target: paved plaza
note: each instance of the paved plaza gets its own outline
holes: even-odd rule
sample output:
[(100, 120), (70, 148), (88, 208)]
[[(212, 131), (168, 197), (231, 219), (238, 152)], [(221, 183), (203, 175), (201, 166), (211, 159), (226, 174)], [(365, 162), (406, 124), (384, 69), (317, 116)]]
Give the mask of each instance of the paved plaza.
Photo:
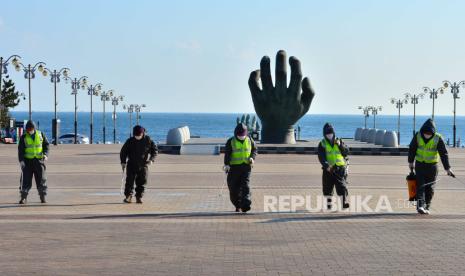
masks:
[[(370, 199), (361, 210), (327, 212), (297, 208), (296, 212), (264, 212), (264, 198), (308, 197), (316, 201), (321, 192), (321, 170), (316, 156), (299, 154), (259, 155), (252, 176), (252, 211), (247, 214), (233, 214), (226, 189), (222, 189), (224, 175), (221, 170), (223, 155), (215, 156), (160, 155), (151, 169), (144, 205), (123, 204), (121, 194), (121, 171), (118, 145), (69, 145), (51, 146), (50, 158), (47, 164), (49, 193), (47, 205), (40, 204), (36, 189), (32, 189), (26, 206), (17, 206), (20, 169), (17, 160), (16, 146), (0, 145), (0, 275), (366, 275), (465, 275), (465, 184), (446, 176), (441, 169), (430, 217), (417, 215), (414, 206), (408, 206), (405, 178), (408, 171), (406, 156), (352, 156), (350, 163), (349, 192), (357, 204), (357, 198)], [(465, 182), (465, 151), (450, 149), (451, 164), (459, 179)], [(392, 211), (375, 211), (380, 198), (387, 199)]]

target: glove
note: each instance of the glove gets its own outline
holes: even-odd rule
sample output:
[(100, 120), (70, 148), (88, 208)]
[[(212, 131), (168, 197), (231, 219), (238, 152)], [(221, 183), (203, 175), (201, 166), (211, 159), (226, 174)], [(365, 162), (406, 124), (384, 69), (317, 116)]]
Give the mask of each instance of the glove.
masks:
[(124, 171), (126, 167), (126, 163), (121, 163), (122, 170)]
[(449, 169), (445, 172), (447, 172), (447, 175), (452, 177), (455, 178), (455, 175), (451, 169)]
[(152, 165), (154, 163), (153, 160), (150, 160), (145, 163), (148, 165)]
[(21, 161), (20, 164), (21, 169), (24, 169), (26, 165), (24, 161)]
[(409, 163), (409, 165), (408, 165), (410, 170), (412, 170), (413, 172), (414, 168), (414, 163)]
[(225, 165), (223, 166), (223, 170), (225, 173), (229, 173), (230, 169), (230, 166), (229, 165)]
[(252, 166), (254, 163), (254, 159), (253, 158), (249, 158), (249, 162)]
[(43, 158), (44, 161), (47, 161), (48, 159), (47, 155), (44, 155)]
[(327, 172), (332, 173), (333, 169), (333, 167), (331, 166), (329, 166), (326, 168)]

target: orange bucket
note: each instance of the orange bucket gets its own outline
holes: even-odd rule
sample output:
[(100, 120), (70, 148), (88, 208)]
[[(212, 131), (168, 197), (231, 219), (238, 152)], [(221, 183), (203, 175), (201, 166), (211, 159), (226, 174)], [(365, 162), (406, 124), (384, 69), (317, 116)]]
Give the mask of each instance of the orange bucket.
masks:
[(409, 197), (409, 201), (415, 201), (416, 199), (416, 189), (417, 185), (416, 180), (416, 176), (414, 172), (412, 171), (406, 178), (408, 189)]

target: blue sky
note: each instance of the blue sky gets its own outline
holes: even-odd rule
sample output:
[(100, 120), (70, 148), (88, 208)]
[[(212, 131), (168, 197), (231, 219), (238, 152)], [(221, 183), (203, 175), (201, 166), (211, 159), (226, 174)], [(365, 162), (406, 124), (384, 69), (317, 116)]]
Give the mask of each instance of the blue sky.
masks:
[[(420, 92), (423, 86), (439, 87), (444, 79), (465, 80), (465, 1), (271, 1), (179, 1), (115, 1), (91, 0), (72, 1), (32, 0), (28, 1), (3, 1), (0, 5), (0, 56), (20, 54), (24, 63), (46, 62), (51, 69), (68, 66), (72, 76), (87, 75), (91, 83), (102, 82), (105, 88), (126, 96), (126, 103), (147, 103), (147, 110), (154, 112), (254, 112), (247, 82), (250, 72), (258, 68), (262, 55), (269, 55), (274, 60), (277, 50), (282, 49), (301, 59), (303, 74), (310, 78), (316, 94), (309, 113), (331, 113), (358, 114), (357, 105), (383, 105), (383, 114), (395, 114), (397, 109), (388, 101), (392, 97), (400, 97), (407, 92)], [(32, 83), (33, 110), (53, 110), (53, 87), (48, 79), (38, 76)], [(73, 104), (69, 84), (61, 83), (59, 87), (59, 111), (73, 111)], [(452, 115), (452, 96), (448, 90), (437, 102), (437, 114)], [(20, 91), (27, 92), (27, 81), (10, 67), (11, 75)], [(78, 99), (80, 112), (89, 110), (89, 97), (83, 91)], [(430, 114), (431, 102), (428, 98), (423, 100), (418, 108), (419, 114)], [(458, 114), (465, 115), (464, 101), (458, 100)], [(16, 110), (28, 110), (24, 101)], [(409, 104), (402, 113), (411, 113), (413, 109)], [(98, 102), (94, 110), (99, 111), (103, 108)]]

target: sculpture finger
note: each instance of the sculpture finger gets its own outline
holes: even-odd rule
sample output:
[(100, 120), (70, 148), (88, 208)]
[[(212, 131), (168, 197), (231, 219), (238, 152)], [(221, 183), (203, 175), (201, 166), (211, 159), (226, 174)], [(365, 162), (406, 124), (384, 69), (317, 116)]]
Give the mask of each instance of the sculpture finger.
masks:
[(268, 91), (272, 90), (273, 86), (271, 73), (270, 66), (270, 58), (267, 56), (263, 56), (260, 63), (260, 76), (262, 84), (262, 87), (264, 91)]
[(302, 89), (301, 102), (303, 106), (303, 114), (305, 114), (308, 110), (311, 104), (315, 94), (313, 89), (311, 86), (309, 79), (306, 77), (305, 77), (302, 82)]
[(260, 70), (256, 70), (251, 72), (248, 83), (249, 87), (252, 97), (252, 99), (254, 103), (258, 102), (259, 99), (261, 95), (261, 90), (259, 84), (260, 74)]
[(291, 67), (291, 72), (289, 88), (289, 92), (296, 98), (299, 96), (301, 89), (302, 82), (302, 78), (301, 63), (296, 57), (292, 56), (289, 59), (290, 69)]
[(283, 50), (279, 50), (276, 56), (275, 81), (275, 86), (276, 90), (281, 91), (285, 91), (286, 88), (287, 90), (287, 71), (286, 56), (286, 52)]

